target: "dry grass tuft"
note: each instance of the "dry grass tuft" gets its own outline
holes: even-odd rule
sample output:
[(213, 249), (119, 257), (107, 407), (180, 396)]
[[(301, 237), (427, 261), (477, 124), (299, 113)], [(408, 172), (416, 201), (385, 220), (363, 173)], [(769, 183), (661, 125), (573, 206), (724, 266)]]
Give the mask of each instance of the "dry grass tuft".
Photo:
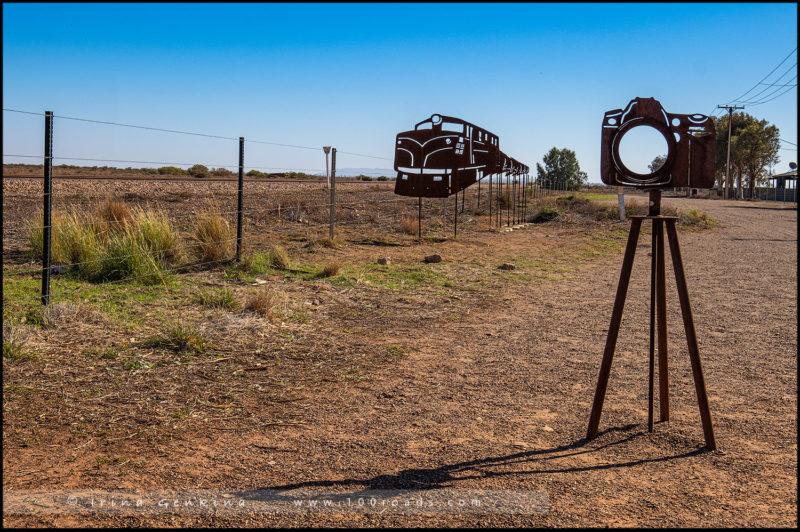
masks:
[(66, 302), (60, 302), (47, 305), (42, 312), (42, 317), (41, 324), (44, 329), (54, 329), (76, 324), (102, 324), (106, 323), (106, 319), (101, 313), (91, 306), (86, 304)]
[(133, 221), (134, 214), (128, 204), (123, 201), (115, 200), (108, 198), (95, 206), (94, 212), (92, 217), (95, 225), (95, 232), (102, 233), (119, 230)]
[(194, 243), (193, 247), (195, 256), (203, 263), (220, 261), (230, 256), (233, 248), (232, 231), (229, 222), (220, 215), (209, 212), (197, 213), (195, 218), (193, 236)]
[(207, 307), (225, 310), (236, 310), (241, 306), (240, 302), (236, 299), (235, 295), (229, 287), (223, 287), (216, 289), (199, 289), (192, 297), (192, 301), (199, 304)]
[(418, 234), (418, 222), (417, 218), (413, 216), (403, 215), (400, 220), (402, 232), (407, 234), (414, 235)]
[(280, 298), (277, 292), (269, 289), (262, 289), (248, 298), (245, 304), (245, 309), (255, 313), (261, 316), (266, 317), (271, 319), (276, 317), (276, 307), (280, 301)]
[(341, 267), (341, 262), (337, 260), (331, 260), (325, 265), (321, 273), (321, 277), (332, 277), (338, 274)]
[(269, 261), (274, 269), (281, 270), (287, 270), (291, 268), (291, 259), (286, 249), (281, 246), (275, 245), (270, 248), (268, 252)]

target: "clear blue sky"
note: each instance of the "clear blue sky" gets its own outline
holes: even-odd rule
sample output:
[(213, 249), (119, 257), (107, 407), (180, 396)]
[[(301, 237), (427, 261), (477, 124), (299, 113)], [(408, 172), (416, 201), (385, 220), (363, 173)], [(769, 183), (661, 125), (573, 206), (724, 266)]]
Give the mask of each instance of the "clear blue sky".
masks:
[[(3, 4), (3, 107), (77, 117), (315, 147), (331, 145), (339, 149), (338, 167), (392, 167), (394, 135), (436, 112), (466, 119), (499, 135), (502, 150), (533, 168), (551, 147), (571, 148), (592, 182), (599, 182), (601, 120), (605, 111), (625, 106), (634, 96), (656, 97), (670, 113), (709, 113), (753, 87), (797, 47), (797, 5), (793, 3), (633, 4)], [(54, 155), (93, 158), (237, 165), (239, 149), (235, 142), (56, 119)], [(247, 166), (324, 170), (323, 152), (247, 143)], [(3, 153), (40, 155), (42, 151), (42, 117), (3, 112)], [(797, 144), (797, 87), (771, 102), (745, 109), (779, 127), (782, 139)], [(791, 70), (779, 83), (796, 85), (796, 51), (767, 81)], [(784, 142), (776, 171), (788, 170), (788, 161), (797, 161), (796, 146)], [(345, 155), (342, 151), (380, 156), (388, 161)], [(655, 155), (642, 150), (639, 163), (646, 164)], [(4, 155), (4, 162), (33, 162)], [(110, 163), (115, 166), (158, 166)]]

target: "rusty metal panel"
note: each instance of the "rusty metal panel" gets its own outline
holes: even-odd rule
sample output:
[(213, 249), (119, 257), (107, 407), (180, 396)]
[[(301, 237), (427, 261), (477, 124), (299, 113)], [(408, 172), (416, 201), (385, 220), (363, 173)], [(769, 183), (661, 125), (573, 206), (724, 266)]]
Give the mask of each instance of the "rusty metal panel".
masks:
[[(601, 180), (608, 185), (620, 185), (653, 188), (677, 187), (710, 188), (714, 186), (715, 146), (716, 131), (711, 117), (700, 114), (679, 114), (667, 113), (655, 98), (637, 98), (630, 102), (625, 109), (617, 109), (606, 112), (603, 119), (601, 149)], [(619, 154), (619, 144), (624, 135), (634, 127), (650, 126), (663, 135), (668, 147), (666, 162), (654, 172), (647, 174), (634, 172), (624, 165)]]
[(434, 114), (429, 118), (418, 123), (413, 130), (402, 132), (396, 135), (394, 169), (397, 173), (395, 194), (416, 197), (448, 197), (468, 187), (488, 175), (523, 168), (522, 164), (507, 157), (499, 150), (499, 136), (468, 122), (453, 117)]

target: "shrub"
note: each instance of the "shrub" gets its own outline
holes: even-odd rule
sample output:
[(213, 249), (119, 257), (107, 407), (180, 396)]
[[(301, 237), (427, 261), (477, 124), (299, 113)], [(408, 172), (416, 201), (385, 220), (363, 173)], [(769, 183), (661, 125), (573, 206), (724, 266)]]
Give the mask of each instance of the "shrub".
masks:
[(384, 176), (379, 176), (378, 178), (377, 176), (377, 181), (388, 181), (388, 177)]
[(157, 169), (158, 174), (163, 175), (186, 175), (188, 171), (172, 166), (164, 166), (166, 167), (161, 167)]
[(507, 208), (510, 204), (511, 203), (510, 196), (508, 192), (504, 192), (503, 194), (499, 195), (496, 196), (496, 200), (498, 203), (499, 208)]
[(710, 217), (704, 212), (693, 208), (688, 209), (679, 214), (679, 222), (681, 225), (700, 228), (711, 228), (717, 225), (717, 220)]
[(214, 262), (222, 260), (230, 254), (233, 246), (232, 237), (232, 233), (229, 222), (220, 215), (208, 213), (198, 213), (195, 219), (193, 239), (195, 243), (193, 247), (195, 256), (202, 262)]
[(195, 164), (186, 171), (191, 176), (197, 178), (204, 178), (209, 176), (209, 169), (205, 166), (201, 164)]
[(231, 171), (225, 168), (212, 168), (209, 173), (211, 176), (218, 177), (229, 177), (234, 176), (234, 172)]
[(262, 172), (254, 169), (249, 171), (244, 175), (251, 177), (261, 178), (265, 178), (268, 177), (268, 174)]
[(372, 177), (365, 175), (361, 174), (363, 175), (359, 175), (358, 178), (359, 179), (362, 181), (372, 181)]
[(558, 208), (551, 205), (546, 204), (539, 208), (539, 210), (528, 220), (533, 223), (537, 223), (548, 222), (554, 220), (564, 213)]

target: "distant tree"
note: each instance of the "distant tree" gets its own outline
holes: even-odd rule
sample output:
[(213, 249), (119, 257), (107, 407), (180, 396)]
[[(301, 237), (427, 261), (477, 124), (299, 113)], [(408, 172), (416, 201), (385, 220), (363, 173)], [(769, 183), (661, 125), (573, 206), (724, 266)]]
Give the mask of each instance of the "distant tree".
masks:
[(560, 149), (553, 147), (543, 158), (544, 168), (541, 164), (537, 163), (537, 182), (544, 187), (569, 190), (579, 190), (584, 183), (588, 180), (588, 175), (580, 169), (575, 152), (566, 148)]
[[(730, 158), (732, 177), (736, 177), (736, 183), (740, 189), (745, 181), (750, 192), (750, 197), (753, 197), (757, 185), (766, 181), (766, 168), (779, 162), (779, 129), (773, 125), (769, 125), (768, 120), (759, 120), (744, 112), (732, 113)], [(729, 117), (727, 114), (715, 121), (716, 131), (716, 173), (717, 177), (722, 185), (726, 170), (728, 146), (728, 127)]]
[(362, 174), (360, 174), (357, 178), (363, 181), (372, 181), (372, 177)]
[(209, 176), (209, 169), (205, 166), (201, 164), (195, 164), (187, 170), (187, 173), (193, 177), (198, 178), (204, 178)]
[(648, 166), (650, 173), (653, 173), (663, 166), (666, 161), (666, 155), (657, 155), (653, 160)]
[(388, 177), (386, 176), (379, 176), (378, 178), (377, 176), (377, 181), (388, 181)]

